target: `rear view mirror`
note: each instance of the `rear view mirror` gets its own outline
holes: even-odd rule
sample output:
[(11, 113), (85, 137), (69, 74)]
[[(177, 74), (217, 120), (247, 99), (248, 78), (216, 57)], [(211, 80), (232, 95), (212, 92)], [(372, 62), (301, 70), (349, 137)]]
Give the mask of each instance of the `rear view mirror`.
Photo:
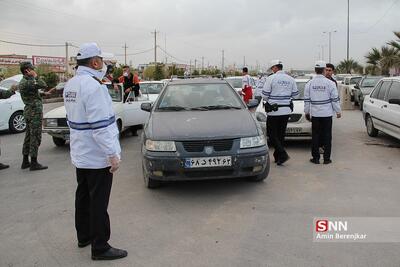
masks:
[(142, 103), (141, 106), (141, 108), (143, 111), (150, 112), (152, 108), (152, 103)]
[(389, 102), (389, 104), (395, 104), (400, 105), (400, 99), (390, 99)]

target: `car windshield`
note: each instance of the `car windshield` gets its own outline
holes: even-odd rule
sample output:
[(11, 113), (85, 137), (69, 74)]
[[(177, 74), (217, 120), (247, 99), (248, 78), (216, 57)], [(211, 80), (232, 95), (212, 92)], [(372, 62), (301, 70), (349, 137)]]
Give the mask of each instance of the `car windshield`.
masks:
[(354, 77), (356, 78), (351, 78), (350, 81), (350, 85), (352, 85), (357, 83), (363, 78), (361, 77)]
[(201, 83), (195, 84), (168, 85), (165, 90), (158, 103), (157, 110), (160, 111), (170, 111), (193, 110), (205, 110), (228, 109), (242, 109), (244, 107), (237, 93), (227, 84), (210, 84)]
[(122, 101), (121, 86), (119, 85), (115, 85), (115, 88), (114, 85), (109, 84), (107, 85), (108, 91), (111, 97), (113, 102), (120, 102)]
[(234, 88), (242, 88), (242, 78), (227, 78), (226, 81)]
[(161, 83), (140, 83), (140, 91), (144, 94), (159, 94), (161, 91), (163, 87), (163, 84)]
[(304, 100), (304, 92), (305, 86), (307, 82), (303, 81), (302, 82), (296, 81), (297, 88), (299, 92), (299, 95), (297, 99), (293, 99), (296, 100)]
[(0, 82), (0, 87), (2, 87), (8, 89), (9, 89), (14, 85), (18, 84), (18, 82), (14, 80), (4, 80)]
[(366, 78), (362, 81), (362, 83), (360, 87), (374, 87), (382, 77), (368, 77)]

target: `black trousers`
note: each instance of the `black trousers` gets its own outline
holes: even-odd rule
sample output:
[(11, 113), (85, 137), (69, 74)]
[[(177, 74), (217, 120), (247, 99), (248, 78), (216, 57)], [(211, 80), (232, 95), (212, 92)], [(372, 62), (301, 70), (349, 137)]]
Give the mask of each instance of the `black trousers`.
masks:
[(311, 151), (313, 159), (320, 159), (319, 147), (324, 146), (324, 160), (329, 160), (331, 155), (332, 130), (332, 117), (312, 117), (312, 151)]
[(108, 243), (110, 236), (110, 222), (108, 212), (107, 212), (112, 183), (113, 174), (109, 172), (109, 166), (108, 168), (98, 169), (83, 169), (77, 168), (76, 171), (78, 186), (77, 185), (75, 204), (75, 225), (77, 233), (78, 242), (86, 242), (91, 239), (92, 252), (101, 253), (107, 250), (111, 247)]
[(287, 125), (289, 117), (289, 115), (282, 115), (280, 116), (267, 116), (267, 134), (271, 143), (275, 150), (273, 154), (275, 161), (278, 161), (279, 159), (283, 159), (288, 157), (288, 155), (284, 148), (284, 142)]

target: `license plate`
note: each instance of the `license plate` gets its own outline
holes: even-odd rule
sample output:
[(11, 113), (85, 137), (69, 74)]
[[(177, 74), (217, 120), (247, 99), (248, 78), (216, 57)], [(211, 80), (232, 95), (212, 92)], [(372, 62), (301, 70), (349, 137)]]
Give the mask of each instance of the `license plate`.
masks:
[(232, 166), (232, 158), (229, 156), (225, 156), (223, 157), (211, 157), (191, 158), (185, 159), (185, 168), (196, 168), (215, 167), (219, 167)]
[(286, 131), (286, 133), (301, 133), (302, 131), (302, 129), (300, 128), (287, 128)]

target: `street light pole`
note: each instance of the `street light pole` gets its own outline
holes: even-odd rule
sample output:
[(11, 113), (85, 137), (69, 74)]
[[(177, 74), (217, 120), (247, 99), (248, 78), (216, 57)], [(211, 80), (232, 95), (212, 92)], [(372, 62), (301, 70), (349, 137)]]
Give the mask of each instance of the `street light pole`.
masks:
[(325, 33), (323, 34), (328, 33), (329, 37), (329, 63), (332, 63), (331, 52), (331, 41), (332, 33), (334, 33), (338, 31), (336, 30), (332, 31), (326, 31), (322, 32)]
[(349, 5), (350, 7), (349, 1), (351, 0), (346, 1), (348, 2), (348, 8), (347, 23), (347, 62), (349, 59)]

